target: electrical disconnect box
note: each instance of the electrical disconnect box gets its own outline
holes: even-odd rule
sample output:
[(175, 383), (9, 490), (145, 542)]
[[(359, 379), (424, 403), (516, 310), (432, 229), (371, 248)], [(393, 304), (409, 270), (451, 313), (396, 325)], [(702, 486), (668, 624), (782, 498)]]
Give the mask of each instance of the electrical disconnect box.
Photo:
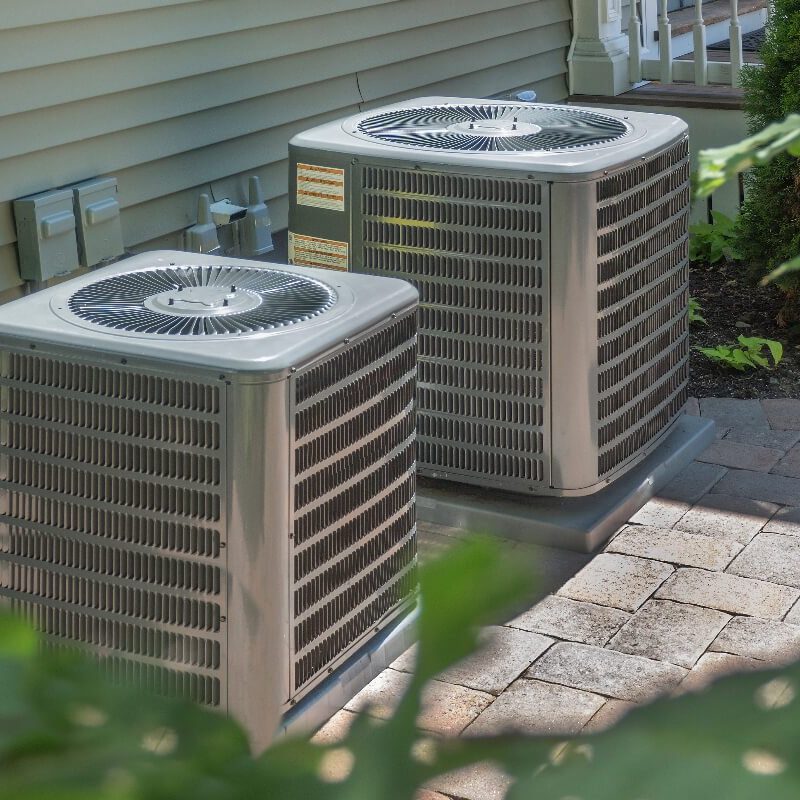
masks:
[(120, 217), (120, 207), (117, 197), (117, 179), (113, 177), (88, 181), (72, 187), (81, 266), (91, 267), (122, 255), (124, 251)]
[(73, 193), (71, 189), (62, 189), (14, 200), (14, 212), (16, 224), (21, 279), (40, 282), (75, 271), (79, 265), (75, 215), (73, 208)]

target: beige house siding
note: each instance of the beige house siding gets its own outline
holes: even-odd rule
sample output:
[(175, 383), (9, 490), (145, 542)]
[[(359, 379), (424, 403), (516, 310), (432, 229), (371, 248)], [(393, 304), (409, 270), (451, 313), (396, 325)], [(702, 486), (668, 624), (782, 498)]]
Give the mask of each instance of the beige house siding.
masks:
[(14, 296), (19, 284), (12, 199), (100, 175), (114, 175), (118, 178), (125, 244), (132, 249), (179, 244), (178, 232), (194, 222), (198, 194), (211, 188), (215, 196), (242, 200), (247, 174), (261, 175), (276, 230), (286, 226), (287, 141), (295, 132), (327, 120), (399, 98), (431, 93), (484, 96), (533, 84), (542, 100), (561, 100), (566, 94), (566, 53), (570, 36), (569, 0), (293, 0), (284, 4), (266, 0), (0, 0), (0, 296)]

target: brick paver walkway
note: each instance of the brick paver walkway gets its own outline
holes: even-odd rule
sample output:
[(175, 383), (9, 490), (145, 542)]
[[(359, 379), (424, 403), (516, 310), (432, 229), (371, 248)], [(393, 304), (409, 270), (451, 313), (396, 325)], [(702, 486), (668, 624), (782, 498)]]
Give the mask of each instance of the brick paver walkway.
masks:
[[(534, 547), (552, 594), (505, 624), (485, 630), (486, 646), (480, 654), (451, 669), (429, 685), (420, 728), (441, 735), (491, 734), (510, 727), (538, 734), (590, 733), (613, 724), (629, 709), (662, 693), (700, 689), (716, 677), (732, 671), (757, 669), (800, 657), (800, 400), (764, 400), (706, 399), (689, 403), (688, 412), (710, 417), (717, 422), (717, 441), (615, 535), (601, 552), (591, 557)], [(320, 740), (335, 740), (359, 711), (386, 717), (406, 685), (414, 663), (413, 647), (355, 698), (318, 733)], [(507, 787), (505, 777), (490, 766), (481, 765), (437, 781), (423, 800), (452, 797), (468, 800), (501, 800)], [(420, 542), (422, 557), (443, 550), (462, 531), (421, 525)], [(529, 547), (509, 542), (508, 547)]]

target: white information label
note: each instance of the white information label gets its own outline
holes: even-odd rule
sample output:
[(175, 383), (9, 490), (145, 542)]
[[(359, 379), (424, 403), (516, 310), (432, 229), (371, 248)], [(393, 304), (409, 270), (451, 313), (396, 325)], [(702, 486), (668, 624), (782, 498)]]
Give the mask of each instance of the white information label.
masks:
[(345, 211), (344, 178), (344, 169), (297, 163), (297, 204), (304, 205), (336, 211)]
[(302, 235), (289, 232), (288, 253), (290, 263), (297, 265), (317, 267), (339, 271), (348, 271), (349, 265), (349, 248), (347, 242)]

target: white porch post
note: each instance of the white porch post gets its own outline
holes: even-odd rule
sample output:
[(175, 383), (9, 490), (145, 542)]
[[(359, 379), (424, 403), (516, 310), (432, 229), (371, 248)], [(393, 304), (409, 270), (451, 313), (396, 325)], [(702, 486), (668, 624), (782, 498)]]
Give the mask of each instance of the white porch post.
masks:
[(571, 94), (616, 95), (630, 89), (628, 58), (628, 39), (621, 31), (621, 0), (573, 0), (574, 34), (568, 57)]

